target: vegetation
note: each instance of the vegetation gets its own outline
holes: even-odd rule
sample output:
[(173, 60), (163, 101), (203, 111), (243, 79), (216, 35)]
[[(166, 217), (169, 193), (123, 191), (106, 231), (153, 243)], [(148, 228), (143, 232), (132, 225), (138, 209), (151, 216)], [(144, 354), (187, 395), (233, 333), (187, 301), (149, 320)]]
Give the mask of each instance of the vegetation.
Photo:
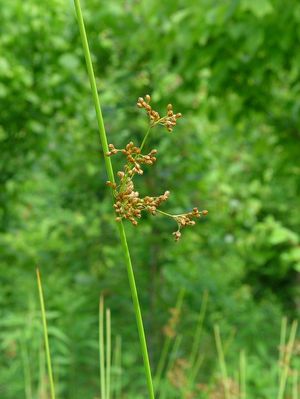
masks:
[[(148, 125), (133, 103), (142, 94), (148, 92), (159, 110), (170, 102), (185, 116), (170, 135), (161, 127), (151, 137), (151, 143), (160, 156), (159, 163), (144, 171), (143, 178), (134, 177), (141, 197), (170, 190), (169, 212), (176, 215), (195, 206), (210, 211), (176, 243), (172, 238), (173, 219), (145, 214), (137, 229), (124, 221), (134, 267), (157, 397), (183, 398), (193, 394), (195, 398), (295, 399), (299, 396), (299, 341), (295, 319), (299, 317), (299, 274), (300, 268), (299, 165), (298, 156), (300, 107), (299, 70), (300, 61), (298, 53), (300, 6), (296, 0), (224, 1), (189, 0), (140, 2), (117, 0), (101, 4), (95, 0), (87, 0), (82, 3), (108, 139), (118, 149), (130, 142), (141, 143)], [(0, 398), (51, 398), (47, 365), (35, 272), (37, 265), (42, 272), (55, 391), (57, 398), (100, 398), (99, 373), (105, 381), (104, 395), (118, 398), (148, 398), (134, 314), (109, 191), (104, 164), (110, 158), (102, 156), (97, 137), (96, 121), (74, 9), (71, 3), (60, 0), (39, 1), (0, 0), (0, 160), (1, 170), (0, 211)], [(101, 292), (111, 313), (111, 344), (106, 340), (112, 348), (111, 368), (108, 351), (104, 375), (99, 372), (98, 337), (98, 305)], [(117, 156), (113, 159), (116, 170), (122, 170), (122, 158)]]

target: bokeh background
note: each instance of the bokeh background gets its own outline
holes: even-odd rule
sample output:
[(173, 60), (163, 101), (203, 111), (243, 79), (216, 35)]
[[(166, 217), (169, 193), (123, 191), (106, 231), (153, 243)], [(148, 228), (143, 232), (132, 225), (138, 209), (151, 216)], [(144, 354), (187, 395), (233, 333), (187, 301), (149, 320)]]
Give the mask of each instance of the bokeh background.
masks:
[[(300, 3), (296, 0), (140, 0), (86, 0), (82, 2), (109, 142), (121, 147), (129, 141), (140, 142), (147, 126), (146, 116), (135, 106), (137, 97), (150, 93), (156, 108), (162, 112), (170, 101), (175, 110), (184, 114), (173, 134), (159, 128), (152, 137), (150, 146), (158, 149), (158, 163), (136, 181), (140, 192), (158, 194), (170, 189), (171, 196), (164, 208), (176, 213), (196, 207), (209, 210), (209, 216), (194, 227), (185, 230), (179, 244), (172, 240), (173, 223), (161, 217), (144, 217), (137, 228), (126, 225), (138, 286), (152, 366), (155, 371), (165, 338), (162, 331), (181, 290), (185, 290), (182, 313), (175, 331), (183, 337), (177, 356), (182, 359), (188, 357), (204, 292), (209, 296), (201, 343), (204, 360), (197, 376), (198, 388), (195, 398), (224, 398), (207, 389), (218, 385), (219, 371), (212, 327), (218, 323), (225, 345), (229, 374), (234, 378), (237, 369), (240, 349), (247, 352), (249, 398), (276, 398), (276, 373), (281, 317), (286, 316), (291, 320), (299, 317), (300, 225), (299, 199), (300, 177), (299, 151), (300, 95)], [(97, 130), (96, 121), (72, 2), (61, 0), (0, 0), (0, 279), (0, 398), (5, 399), (28, 398), (28, 380), (32, 387), (32, 398), (46, 399), (37, 392), (44, 370), (40, 315), (35, 275), (36, 265), (41, 269), (49, 320), (51, 346), (59, 398), (98, 398), (98, 304), (100, 292), (104, 292), (106, 304), (111, 308), (113, 341), (118, 334), (122, 337), (123, 398), (147, 398), (138, 338), (125, 267), (120, 249)], [(170, 382), (170, 398), (182, 397)], [(114, 157), (114, 166), (119, 167), (119, 159)]]

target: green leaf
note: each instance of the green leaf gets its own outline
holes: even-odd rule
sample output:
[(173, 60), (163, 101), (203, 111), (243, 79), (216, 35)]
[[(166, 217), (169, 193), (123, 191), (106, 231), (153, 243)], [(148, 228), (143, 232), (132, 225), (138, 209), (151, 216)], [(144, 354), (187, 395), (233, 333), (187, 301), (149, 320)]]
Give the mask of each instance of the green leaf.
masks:
[(259, 18), (265, 17), (267, 15), (273, 12), (273, 7), (269, 0), (242, 0), (241, 6), (242, 10), (246, 11), (250, 11), (256, 16)]

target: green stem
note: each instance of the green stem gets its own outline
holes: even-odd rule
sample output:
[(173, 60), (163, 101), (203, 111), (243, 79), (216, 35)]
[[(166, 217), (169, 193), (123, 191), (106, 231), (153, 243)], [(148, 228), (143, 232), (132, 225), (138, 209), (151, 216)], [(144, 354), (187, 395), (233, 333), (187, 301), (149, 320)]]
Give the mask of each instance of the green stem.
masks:
[(298, 399), (298, 371), (296, 370), (294, 370), (293, 379), (293, 384), (292, 393), (293, 391), (292, 399)]
[(41, 341), (39, 352), (39, 375), (38, 394), (38, 398), (43, 398), (47, 395), (45, 383), (45, 373), (46, 375), (45, 368), (45, 357), (44, 348), (42, 343)]
[(140, 148), (141, 152), (143, 148), (150, 133), (151, 129), (153, 126), (149, 125), (151, 126), (147, 129), (149, 130), (147, 131), (145, 136), (141, 144)]
[(283, 359), (284, 363), (281, 375), (278, 394), (277, 399), (284, 399), (287, 381), (290, 367), (290, 363), (293, 351), (293, 348), (296, 336), (297, 330), (297, 325), (298, 325), (297, 321), (293, 321), (291, 328), (289, 339), (289, 340), (286, 347)]
[(55, 399), (55, 392), (53, 375), (52, 368), (50, 349), (48, 337), (48, 333), (46, 315), (44, 300), (40, 274), (38, 269), (36, 270), (38, 287), (40, 302), (41, 310), (43, 327), (44, 337), (44, 341), (45, 345), (46, 355), (48, 370), (49, 383), (50, 385), (51, 399)]
[(224, 389), (225, 399), (231, 399), (231, 396), (228, 384), (228, 377), (226, 364), (224, 354), (219, 328), (216, 324), (214, 327), (215, 340), (217, 349), (219, 363), (223, 382)]
[(121, 337), (117, 335), (116, 339), (115, 352), (115, 368), (114, 366), (115, 372), (115, 383), (113, 384), (113, 388), (115, 392), (115, 399), (120, 399), (121, 397), (122, 383), (121, 377), (122, 379), (122, 365), (121, 361), (122, 349), (122, 344)]
[(173, 215), (166, 212), (159, 210), (161, 209), (156, 209), (156, 213), (157, 212), (164, 215), (169, 217), (174, 218), (174, 216)]
[(189, 364), (192, 369), (197, 358), (200, 345), (202, 332), (203, 328), (203, 324), (206, 312), (207, 307), (208, 297), (209, 295), (207, 290), (205, 290), (202, 297), (201, 305), (200, 310), (199, 317), (195, 334), (194, 335), (193, 345), (189, 359)]
[(101, 295), (99, 303), (99, 353), (100, 359), (99, 357), (100, 365), (100, 383), (101, 399), (106, 399), (106, 391), (105, 370), (105, 357), (104, 350), (105, 352), (104, 335), (104, 300), (102, 295)]
[(140, 147), (141, 152), (145, 144), (150, 133), (151, 129), (152, 128), (161, 123), (165, 118), (164, 116), (163, 118), (162, 118), (155, 122), (156, 123), (151, 122), (149, 127), (146, 133), (145, 137), (144, 137)]
[[(143, 359), (149, 395), (149, 399), (155, 399), (150, 365), (147, 347), (139, 301), (131, 259), (124, 227), (122, 222), (118, 222), (118, 227), (120, 238), (125, 260), (129, 282), (133, 303), (137, 325)], [(91, 89), (95, 108), (101, 143), (104, 155), (106, 169), (108, 177), (111, 182), (115, 182), (112, 164), (110, 158), (105, 156), (105, 153), (108, 152), (108, 147), (106, 134), (97, 89), (91, 58), (82, 13), (80, 4), (80, 0), (74, 0), (74, 3), (84, 52)]]
[(281, 372), (282, 372), (284, 361), (285, 346), (286, 342), (287, 324), (287, 317), (283, 317), (281, 321), (280, 337), (279, 352), (278, 370), (279, 382), (280, 383)]
[(110, 399), (110, 384), (111, 364), (111, 318), (110, 309), (107, 309), (106, 312), (106, 399)]
[(241, 351), (240, 354), (240, 395), (241, 399), (246, 399), (246, 359), (246, 355), (244, 351)]

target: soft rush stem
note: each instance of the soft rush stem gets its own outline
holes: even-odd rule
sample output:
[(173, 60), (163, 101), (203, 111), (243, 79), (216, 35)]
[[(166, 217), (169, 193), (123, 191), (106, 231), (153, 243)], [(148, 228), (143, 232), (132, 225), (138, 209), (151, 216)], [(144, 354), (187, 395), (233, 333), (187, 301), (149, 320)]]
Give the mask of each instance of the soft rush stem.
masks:
[(100, 372), (100, 381), (101, 399), (106, 399), (106, 389), (105, 370), (105, 355), (104, 350), (105, 352), (104, 335), (104, 302), (103, 295), (101, 295), (99, 303), (99, 350)]
[(150, 126), (147, 131), (145, 136), (141, 144), (140, 148), (141, 152), (143, 148), (150, 133), (151, 129), (153, 126)]
[(225, 397), (225, 399), (231, 399), (231, 397), (228, 385), (228, 377), (226, 364), (224, 354), (221, 338), (219, 326), (215, 324), (214, 329), (214, 331), (217, 350), (219, 363), (223, 382)]
[(290, 363), (292, 356), (293, 352), (293, 348), (296, 336), (298, 323), (296, 322), (298, 321), (293, 321), (291, 327), (289, 339), (285, 349), (283, 360), (284, 360), (284, 364), (282, 369), (280, 381), (278, 394), (277, 399), (284, 399), (285, 395), (286, 386), (290, 368)]
[(278, 375), (279, 381), (280, 383), (281, 374), (284, 363), (285, 347), (286, 342), (287, 324), (287, 317), (283, 317), (281, 321), (280, 337), (279, 352), (278, 371)]
[(111, 316), (110, 309), (106, 309), (106, 399), (110, 399), (110, 391), (111, 393), (110, 384), (111, 364)]
[(52, 368), (50, 349), (48, 337), (48, 333), (46, 315), (44, 300), (42, 285), (39, 271), (37, 268), (36, 270), (38, 287), (39, 295), (41, 310), (43, 327), (44, 337), (44, 342), (45, 346), (47, 363), (48, 371), (48, 375), (50, 387), (51, 399), (55, 399), (55, 392), (53, 375)]
[(246, 355), (244, 350), (240, 352), (240, 373), (239, 371), (240, 377), (240, 395), (241, 399), (246, 399), (247, 394), (246, 393)]
[[(133, 303), (136, 319), (144, 365), (149, 395), (149, 399), (154, 399), (154, 394), (151, 371), (147, 347), (142, 318), (137, 291), (134, 274), (125, 231), (122, 221), (117, 223), (121, 242), (127, 269), (129, 282)], [(111, 182), (114, 182), (114, 174), (111, 159), (104, 154), (108, 151), (108, 146), (106, 134), (97, 89), (91, 58), (82, 13), (79, 0), (74, 0), (75, 7), (86, 63), (96, 114), (102, 148), (104, 155), (106, 169), (108, 177)]]
[(292, 399), (298, 399), (298, 371), (296, 370), (294, 370), (293, 375), (293, 386), (292, 390), (293, 396), (292, 394)]
[(198, 321), (196, 331), (194, 335), (193, 343), (191, 353), (189, 359), (190, 368), (191, 367), (193, 367), (198, 355), (201, 339), (202, 332), (203, 328), (203, 324), (206, 312), (207, 307), (208, 297), (209, 295), (207, 290), (205, 290), (203, 294), (201, 304)]
[(112, 398), (116, 399), (120, 399), (121, 397), (121, 377), (122, 371), (121, 366), (122, 368), (121, 361), (121, 355), (122, 349), (121, 347), (122, 343), (121, 338), (118, 334), (115, 341), (114, 358), (114, 362), (113, 366), (114, 374), (113, 372), (114, 378), (114, 384), (112, 385), (112, 389), (113, 393)]

